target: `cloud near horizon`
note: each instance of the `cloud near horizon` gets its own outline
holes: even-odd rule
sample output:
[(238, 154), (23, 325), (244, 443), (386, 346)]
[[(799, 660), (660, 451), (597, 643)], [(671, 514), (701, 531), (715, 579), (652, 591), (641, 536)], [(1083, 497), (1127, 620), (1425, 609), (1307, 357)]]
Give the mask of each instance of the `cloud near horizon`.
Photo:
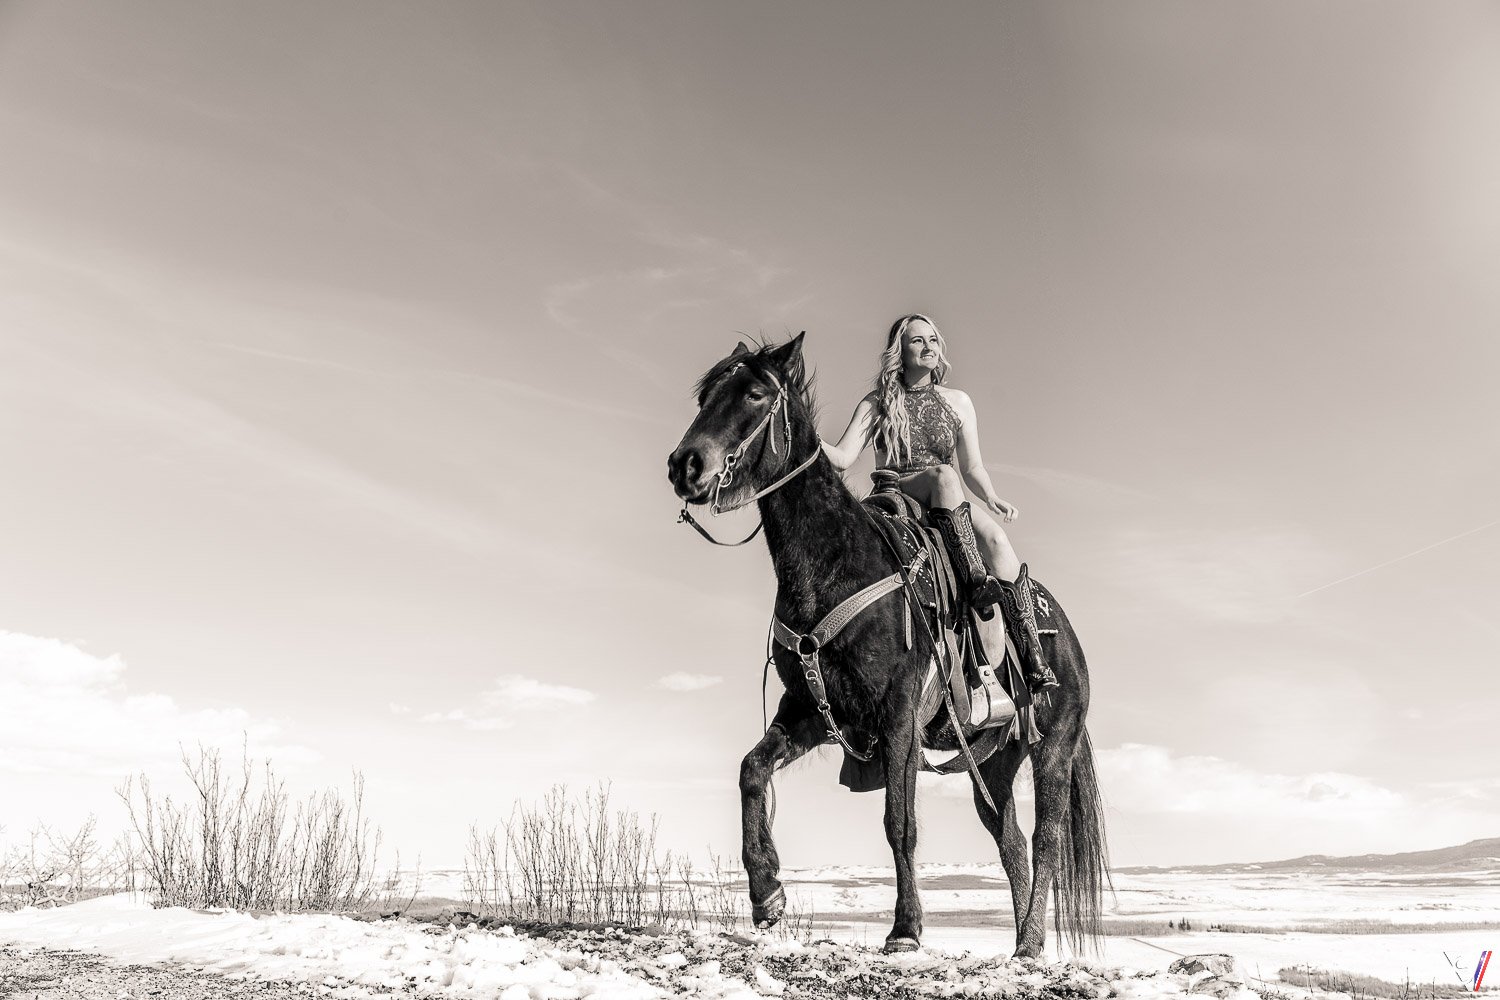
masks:
[[(1211, 755), (1180, 754), (1165, 746), (1127, 742), (1108, 749), (1096, 748), (1096, 766), (1112, 853), (1123, 849), (1132, 864), (1182, 864), (1274, 861), (1316, 852), (1333, 856), (1429, 849), (1494, 835), (1495, 803), (1500, 797), (1500, 781), (1437, 781), (1394, 789), (1362, 775), (1330, 770), (1291, 774), (1260, 770), (1240, 762)], [(970, 782), (959, 777), (933, 779), (923, 775), (918, 785), (943, 798), (971, 799)], [(1029, 765), (1021, 768), (1014, 787), (1023, 830), (1030, 831), (1034, 798)], [(1259, 831), (1254, 846), (1247, 846), (1235, 837), (1251, 821)], [(1308, 841), (1308, 830), (1317, 830), (1317, 841)], [(1423, 816), (1423, 823), (1412, 824), (1412, 815)]]
[(1411, 806), (1406, 796), (1360, 776), (1328, 770), (1296, 775), (1261, 772), (1236, 762), (1213, 756), (1177, 755), (1164, 746), (1133, 743), (1099, 752), (1100, 783), (1112, 803), (1130, 811), (1166, 813), (1221, 813), (1243, 817), (1248, 812), (1262, 819), (1347, 821), (1403, 812)]
[(127, 686), (127, 663), (118, 652), (103, 658), (63, 640), (0, 630), (0, 771), (27, 774), (115, 775), (177, 763), (183, 746), (200, 745), (225, 749), (245, 747), (253, 757), (273, 756), (282, 764), (315, 759), (314, 752), (286, 741), (277, 722), (255, 717), (241, 708), (193, 709), (180, 705), (168, 695), (152, 692), (132, 693)]

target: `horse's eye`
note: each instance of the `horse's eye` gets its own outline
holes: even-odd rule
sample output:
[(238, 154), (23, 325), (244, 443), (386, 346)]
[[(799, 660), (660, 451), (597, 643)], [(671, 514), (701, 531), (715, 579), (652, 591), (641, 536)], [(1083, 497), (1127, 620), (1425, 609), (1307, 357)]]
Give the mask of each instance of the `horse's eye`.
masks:
[(766, 399), (766, 393), (762, 390), (756, 389), (748, 391), (747, 398), (751, 401), (757, 402)]

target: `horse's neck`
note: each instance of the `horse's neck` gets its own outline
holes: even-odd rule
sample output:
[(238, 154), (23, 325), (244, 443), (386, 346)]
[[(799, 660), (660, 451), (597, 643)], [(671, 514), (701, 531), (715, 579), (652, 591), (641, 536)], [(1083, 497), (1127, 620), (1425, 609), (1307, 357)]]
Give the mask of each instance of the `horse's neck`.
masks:
[(814, 622), (805, 620), (816, 614), (825, 614), (831, 604), (829, 590), (847, 584), (846, 577), (859, 573), (863, 563), (869, 560), (870, 545), (860, 543), (878, 541), (860, 506), (826, 458), (820, 457), (807, 471), (759, 502), (766, 538), (778, 580), (777, 613), (794, 626), (810, 627)]

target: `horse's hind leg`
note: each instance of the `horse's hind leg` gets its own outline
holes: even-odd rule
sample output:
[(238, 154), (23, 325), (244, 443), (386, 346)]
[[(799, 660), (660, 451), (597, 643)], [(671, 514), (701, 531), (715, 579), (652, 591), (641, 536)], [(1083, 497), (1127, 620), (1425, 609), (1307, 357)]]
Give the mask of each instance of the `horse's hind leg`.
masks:
[(1082, 727), (1058, 717), (1053, 726), (1033, 752), (1033, 780), (1035, 788), (1036, 819), (1032, 840), (1033, 875), (1028, 906), (1017, 932), (1016, 957), (1041, 958), (1045, 939), (1048, 898), (1063, 861), (1062, 854), (1064, 827), (1069, 821), (1073, 762)]
[(742, 806), (742, 857), (748, 880), (753, 922), (756, 926), (770, 927), (780, 919), (785, 909), (785, 897), (779, 878), (779, 857), (773, 840), (765, 794), (774, 770), (795, 760), (822, 743), (825, 735), (820, 720), (791, 707), (784, 695), (775, 717), (764, 735), (743, 759), (740, 772), (740, 786)]
[(1029, 902), (1031, 878), (1027, 844), (1017, 820), (1014, 790), (1015, 778), (1026, 756), (1026, 748), (1013, 740), (980, 766), (980, 774), (987, 790), (999, 813), (995, 814), (981, 796), (977, 784), (974, 789), (975, 806), (981, 820), (996, 842), (1012, 895), (1017, 941)]

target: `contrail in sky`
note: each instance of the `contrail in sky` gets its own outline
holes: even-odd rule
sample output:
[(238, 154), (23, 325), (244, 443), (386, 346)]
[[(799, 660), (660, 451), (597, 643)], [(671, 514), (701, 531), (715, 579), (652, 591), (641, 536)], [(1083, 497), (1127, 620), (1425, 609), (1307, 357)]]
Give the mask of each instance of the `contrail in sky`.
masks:
[(1295, 599), (1302, 598), (1410, 558), (1445, 544), (1474, 534), (1500, 524), (1500, 520), (1495, 520), (1480, 526), (1430, 544), (1408, 553), (1299, 594)]

